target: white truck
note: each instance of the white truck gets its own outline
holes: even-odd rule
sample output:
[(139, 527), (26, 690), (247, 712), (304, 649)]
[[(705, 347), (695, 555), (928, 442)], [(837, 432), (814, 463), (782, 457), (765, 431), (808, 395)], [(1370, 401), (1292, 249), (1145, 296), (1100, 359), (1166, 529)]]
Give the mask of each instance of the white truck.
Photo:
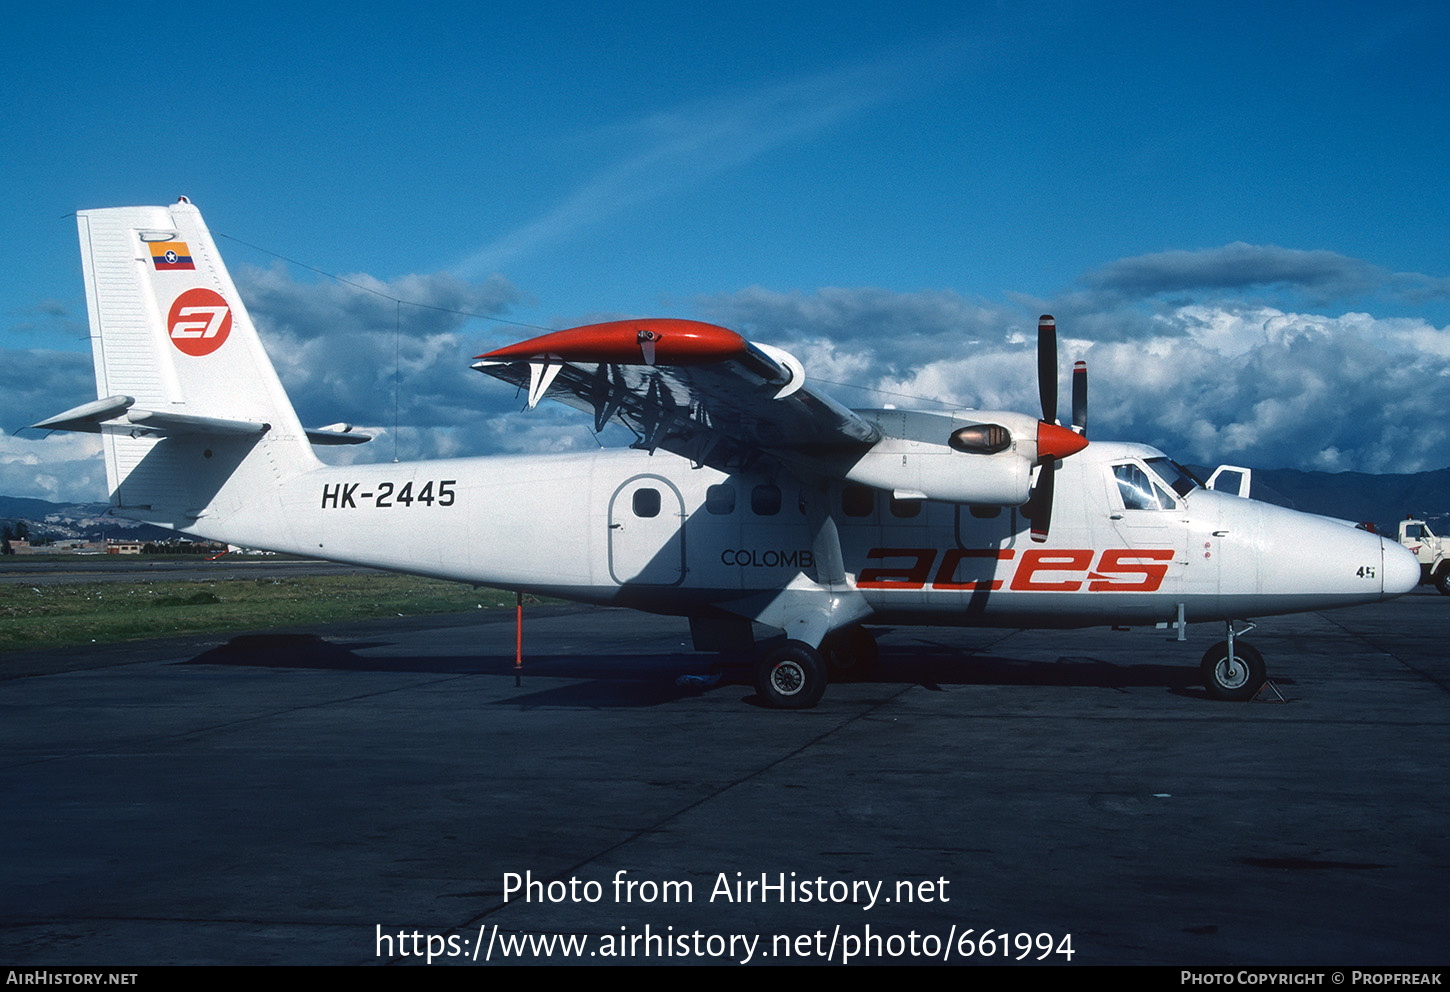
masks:
[(1399, 523), (1398, 542), (1414, 553), (1420, 562), (1422, 570), (1422, 582), (1433, 582), (1441, 594), (1450, 595), (1450, 558), (1442, 538), (1434, 534), (1424, 520), (1408, 518)]

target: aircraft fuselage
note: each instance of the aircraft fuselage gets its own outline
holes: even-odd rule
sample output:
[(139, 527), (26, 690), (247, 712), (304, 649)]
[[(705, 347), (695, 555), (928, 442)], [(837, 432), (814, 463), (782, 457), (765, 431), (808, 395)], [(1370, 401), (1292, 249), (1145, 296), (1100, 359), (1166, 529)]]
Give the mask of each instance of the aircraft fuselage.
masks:
[[(478, 458), (321, 468), (287, 481), (277, 503), (238, 500), (232, 513), (213, 513), (184, 529), (235, 543), (647, 611), (688, 615), (712, 606), (752, 615), (750, 601), (792, 586), (815, 585), (818, 554), (800, 483), (783, 473), (726, 473), (662, 452), (619, 449), (577, 454)], [(861, 486), (835, 484), (824, 494), (837, 531), (848, 583), (864, 597), (874, 622), (964, 625), (1138, 625), (1175, 621), (1181, 608), (1189, 620), (1240, 618), (1370, 602), (1403, 592), (1414, 562), (1399, 546), (1341, 522), (1196, 487), (1179, 494), (1152, 469), (1167, 460), (1146, 445), (1096, 442), (1060, 464), (1054, 522), (1048, 541), (1034, 542), (1020, 508), (901, 499)], [(1123, 480), (1152, 489), (1147, 509)]]

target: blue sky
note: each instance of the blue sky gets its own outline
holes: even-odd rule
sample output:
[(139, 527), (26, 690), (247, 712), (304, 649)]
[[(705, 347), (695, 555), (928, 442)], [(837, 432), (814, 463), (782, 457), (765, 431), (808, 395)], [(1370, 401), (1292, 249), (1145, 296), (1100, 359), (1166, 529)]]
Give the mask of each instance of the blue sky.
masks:
[[(217, 10), (61, 4), (9, 13), (1, 42), (9, 97), (0, 112), (1, 226), (14, 251), (0, 275), (0, 425), (11, 430), (93, 397), (74, 221), (75, 209), (193, 199), (214, 231), (305, 421), (354, 420), (386, 435), (345, 457), (403, 457), (593, 446), (583, 419), (563, 408), (521, 415), (511, 392), (467, 369), (469, 357), (532, 331), (411, 308), (404, 320), (399, 429), (392, 432), (395, 309), (267, 252), (410, 299), (550, 328), (629, 314), (711, 319), (797, 353), (815, 378), (981, 407), (1035, 408), (1031, 330), (1040, 311), (1058, 314), (1065, 360), (1086, 356), (1093, 371), (1093, 434), (1146, 440), (1192, 462), (1387, 472), (1450, 466), (1450, 181), (1450, 88), (1440, 48), (1450, 23), (1444, 4), (1165, 4), (983, 3), (537, 4), (493, 12), (487, 4), (317, 6), (306, 2)], [(93, 438), (0, 437), (0, 493), (67, 499), (105, 498)], [(847, 404), (906, 403), (901, 397), (828, 386)]]

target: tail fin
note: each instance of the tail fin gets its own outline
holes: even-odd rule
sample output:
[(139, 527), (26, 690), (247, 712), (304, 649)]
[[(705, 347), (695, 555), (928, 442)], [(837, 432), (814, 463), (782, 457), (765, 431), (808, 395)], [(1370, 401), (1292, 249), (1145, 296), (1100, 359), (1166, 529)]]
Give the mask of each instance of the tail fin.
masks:
[(78, 223), (99, 399), (34, 426), (97, 432), (102, 436), (111, 503), (123, 514), (186, 530), (201, 516), (224, 516), (285, 478), (317, 466), (311, 447), (198, 210), (184, 198), (169, 207), (116, 208), (79, 212)]

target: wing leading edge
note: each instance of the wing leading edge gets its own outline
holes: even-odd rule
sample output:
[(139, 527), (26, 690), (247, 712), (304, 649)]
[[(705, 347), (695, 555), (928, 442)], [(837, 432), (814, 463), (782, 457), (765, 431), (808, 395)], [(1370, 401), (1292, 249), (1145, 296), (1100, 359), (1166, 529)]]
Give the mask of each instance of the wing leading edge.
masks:
[(881, 438), (879, 428), (807, 385), (802, 365), (785, 351), (749, 342), (734, 331), (699, 321), (656, 318), (592, 324), (548, 334), (479, 355), (472, 368), (526, 390), (530, 409), (546, 396), (592, 414), (596, 432), (612, 421), (623, 424), (637, 435), (636, 446), (652, 451), (658, 448), (719, 468), (742, 464), (762, 451), (810, 453), (869, 448)]

